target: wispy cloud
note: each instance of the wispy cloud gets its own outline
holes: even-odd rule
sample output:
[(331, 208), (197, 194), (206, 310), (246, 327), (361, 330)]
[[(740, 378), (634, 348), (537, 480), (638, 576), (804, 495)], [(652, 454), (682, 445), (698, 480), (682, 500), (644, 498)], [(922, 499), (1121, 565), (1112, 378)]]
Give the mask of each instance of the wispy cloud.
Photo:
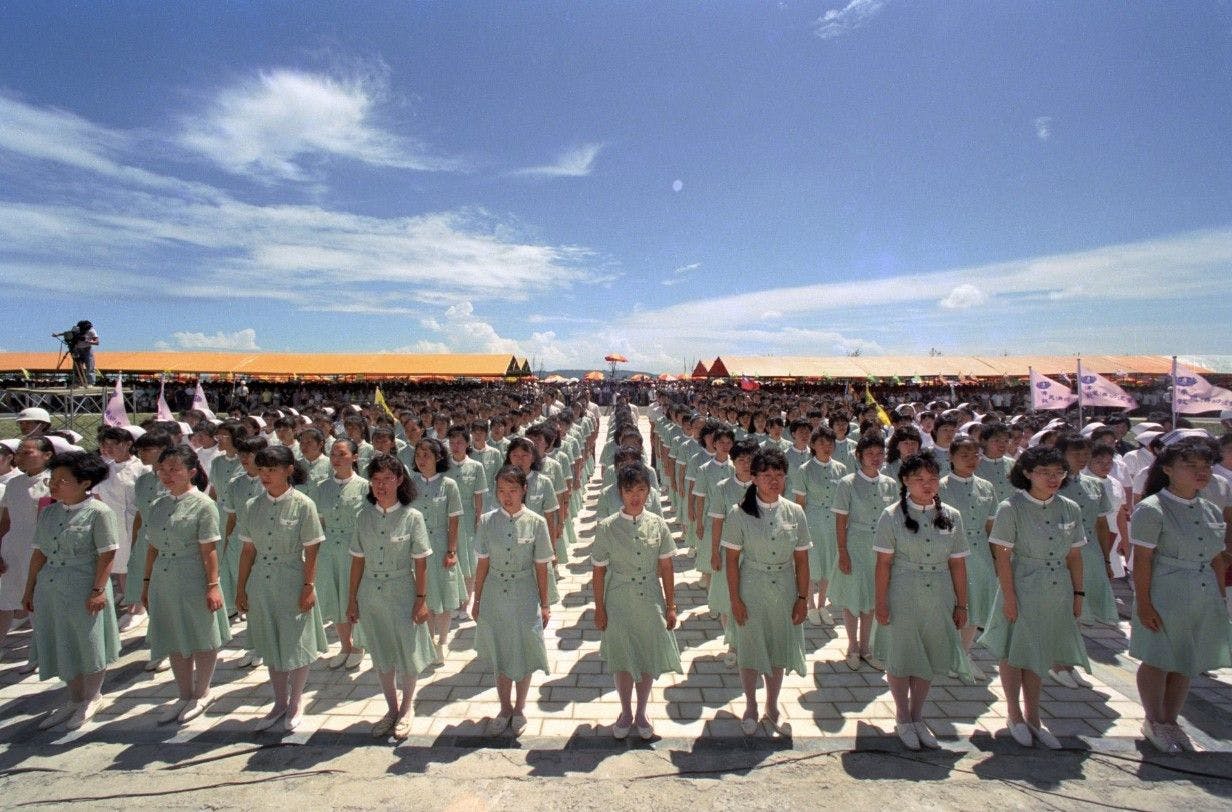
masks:
[(211, 333), (178, 331), (173, 333), (171, 342), (157, 342), (156, 346), (161, 349), (244, 351), (257, 351), (261, 348), (257, 345), (255, 328), (247, 328), (229, 333), (219, 332)]
[(987, 295), (974, 285), (965, 283), (957, 286), (951, 290), (949, 294), (939, 301), (940, 307), (948, 309), (965, 309), (985, 304), (988, 299)]
[(344, 158), (376, 166), (425, 171), (455, 170), (462, 167), (458, 160), (431, 155), (423, 146), (380, 126), (376, 108), (384, 90), (370, 77), (346, 81), (325, 75), (279, 68), (220, 90), (202, 113), (186, 117), (179, 141), (185, 148), (202, 155), (229, 172), (269, 180), (307, 181), (317, 177), (324, 162)]
[(851, 0), (842, 9), (830, 9), (814, 23), (814, 34), (820, 38), (830, 39), (842, 36), (865, 25), (882, 10), (884, 4), (883, 0)]
[(554, 178), (555, 177), (580, 177), (590, 175), (594, 167), (595, 160), (603, 147), (602, 143), (589, 143), (568, 150), (561, 154), (554, 163), (515, 170), (509, 174), (517, 176)]
[(1053, 117), (1049, 116), (1041, 116), (1033, 119), (1033, 125), (1038, 139), (1044, 141), (1048, 140), (1052, 134)]
[(670, 276), (665, 277), (661, 281), (662, 286), (673, 286), (681, 283), (687, 281), (687, 276), (693, 272), (701, 268), (701, 263), (697, 262), (679, 266), (673, 269)]

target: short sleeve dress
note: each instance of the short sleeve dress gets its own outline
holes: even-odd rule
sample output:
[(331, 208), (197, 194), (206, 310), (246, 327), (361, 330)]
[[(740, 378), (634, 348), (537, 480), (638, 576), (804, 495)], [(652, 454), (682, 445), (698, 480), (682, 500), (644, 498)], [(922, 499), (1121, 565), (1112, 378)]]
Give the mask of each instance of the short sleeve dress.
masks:
[(291, 487), (286, 492), (275, 499), (264, 493), (249, 500), (238, 534), (243, 542), (255, 546), (256, 557), (247, 582), (249, 647), (263, 657), (271, 670), (288, 671), (310, 665), (327, 647), (319, 603), (303, 614), (298, 607), (303, 585), (304, 548), (321, 543), (324, 536), (315, 505), (309, 497)]
[(537, 564), (550, 564), (553, 554), (545, 518), (524, 507), (513, 516), (499, 508), (482, 516), (475, 540), (477, 558), (488, 560), (488, 572), (483, 588), (476, 630), (476, 648), (478, 656), (489, 663), (495, 673), (517, 681), (537, 671), (549, 672), (535, 568)]
[(33, 633), (37, 646), (40, 679), (59, 678), (65, 681), (101, 671), (119, 657), (120, 641), (112, 588), (109, 581), (104, 587), (105, 607), (95, 615), (84, 607), (93, 587), (97, 559), (100, 554), (118, 549), (120, 536), (114, 512), (99, 500), (88, 498), (72, 506), (54, 503), (45, 508), (38, 517), (33, 544), (47, 559), (37, 578), (34, 595), (35, 620)]
[(622, 511), (599, 522), (590, 552), (592, 567), (605, 567), (604, 594), (608, 623), (600, 644), (600, 654), (612, 673), (628, 672), (638, 679), (647, 674), (657, 677), (666, 672), (683, 673), (675, 635), (666, 626), (664, 618), (665, 605), (659, 579), (659, 564), (675, 555), (675, 544), (665, 519), (644, 510), (638, 517), (630, 517)]
[(829, 592), (829, 598), (832, 604), (856, 615), (872, 612), (875, 606), (875, 559), (873, 544), (876, 526), (885, 508), (898, 502), (900, 489), (896, 481), (883, 474), (873, 479), (858, 470), (841, 478), (835, 493), (832, 513), (847, 516), (847, 549), (852, 565), (850, 574), (845, 574), (835, 566)]
[(758, 501), (759, 517), (750, 516), (738, 504), (730, 509), (723, 525), (722, 547), (740, 551), (740, 583), (741, 597), (748, 611), (747, 621), (742, 627), (733, 622), (728, 624), (736, 646), (739, 666), (767, 675), (776, 667), (804, 676), (805, 670), (803, 628), (790, 620), (797, 594), (794, 554), (798, 551), (807, 551), (812, 542), (803, 508), (781, 497), (776, 503), (768, 505)]
[[(230, 536), (224, 540), (222, 552), (220, 556), (220, 576), (225, 604), (229, 607), (234, 607), (238, 577), (239, 561), (243, 545), (239, 533), (249, 506), (254, 498), (264, 493), (264, 488), (259, 478), (250, 476), (242, 469), (226, 486), (225, 508), (227, 513), (235, 515), (236, 521)], [(220, 526), (225, 530), (226, 522)]]
[(398, 504), (387, 510), (365, 501), (355, 520), (349, 551), (351, 556), (364, 559), (364, 569), (357, 598), (365, 638), (376, 670), (383, 673), (391, 671), (413, 676), (422, 672), (433, 660), (434, 648), (428, 623), (414, 623), (413, 611), (416, 598), (413, 562), (433, 556), (423, 515), (414, 508)]
[(1092, 476), (1080, 473), (1070, 475), (1059, 493), (1078, 504), (1081, 510), (1085, 536), (1088, 543), (1082, 546), (1083, 562), (1084, 598), (1081, 621), (1085, 623), (1099, 622), (1114, 625), (1120, 622), (1115, 600), (1104, 562), (1102, 549), (1098, 542), (1096, 527), (1098, 519), (1114, 508), (1102, 481)]
[(1211, 562), (1224, 548), (1225, 521), (1217, 507), (1204, 498), (1183, 499), (1166, 489), (1143, 499), (1134, 510), (1130, 526), (1131, 543), (1138, 547), (1153, 549), (1150, 597), (1163, 622), (1163, 630), (1155, 633), (1142, 625), (1135, 608), (1132, 620), (1129, 653), (1144, 663), (1163, 670), (1193, 677), (1203, 672), (1232, 666), (1232, 632)]
[(986, 627), (993, 604), (998, 582), (991, 550), (988, 542), (987, 523), (994, 516), (998, 503), (992, 484), (977, 476), (963, 478), (951, 472), (942, 478), (939, 492), (943, 503), (956, 510), (961, 516), (965, 537), (971, 554), (966, 561), (968, 589), (968, 616), (971, 623), (979, 627)]
[[(704, 548), (707, 552), (706, 558), (710, 557), (708, 553), (712, 546), (712, 528), (714, 519), (726, 519), (732, 507), (738, 504), (744, 498), (748, 488), (753, 483), (739, 481), (734, 474), (729, 477), (721, 480), (710, 489), (705, 503), (707, 526), (704, 537), (706, 542)], [(726, 577), (723, 573), (726, 566), (725, 555), (720, 555), (720, 568), (711, 578), (708, 594), (708, 605), (711, 613), (730, 615), (730, 595)], [(730, 619), (724, 634), (726, 642), (732, 644), (734, 640)]]
[(458, 564), (461, 568), (464, 576), (471, 577), (475, 574), (476, 560), (473, 547), (473, 541), (477, 517), (474, 505), (474, 498), (477, 494), (482, 499), (489, 489), (486, 473), (482, 464), (468, 457), (460, 463), (452, 458), (444, 475), (454, 481), (458, 487), (462, 511), (459, 521), (458, 540)]
[[(143, 572), (148, 542), (148, 529), (146, 525), (146, 519), (155, 500), (168, 493), (153, 469), (144, 472), (137, 479), (134, 487), (137, 512), (142, 518), (142, 526), (132, 542), (130, 559), (136, 572)], [(128, 578), (125, 583), (124, 598), (127, 605), (139, 605), (143, 588), (142, 578)]]
[(0, 549), (8, 570), (0, 578), (0, 611), (15, 611), (21, 609), (31, 559), (34, 548), (34, 539), (41, 502), (49, 497), (48, 483), (50, 472), (44, 471), (32, 477), (21, 473), (9, 480), (0, 504), (8, 513), (11, 527), (3, 539), (3, 545)]
[(1016, 490), (1009, 480), (1009, 473), (1014, 464), (1014, 460), (1007, 455), (994, 459), (981, 455), (975, 474), (992, 484), (999, 504), (1013, 496)]
[[(546, 518), (548, 514), (559, 510), (559, 501), (551, 480), (540, 472), (531, 470), (527, 475), (527, 491), (525, 506), (532, 512)], [(549, 599), (554, 606), (560, 599), (555, 571), (554, 567), (548, 567)]]
[[(602, 489), (595, 507), (595, 518), (597, 522), (617, 513), (623, 509), (623, 502), (617, 485), (613, 484)], [(663, 516), (663, 510), (661, 494), (657, 488), (652, 486), (644, 508), (648, 512)]]
[(147, 636), (152, 659), (159, 659), (172, 655), (189, 656), (196, 652), (215, 651), (231, 639), (227, 604), (212, 612), (206, 608), (207, 578), (201, 552), (201, 546), (220, 542), (216, 505), (195, 487), (178, 497), (168, 494), (155, 500), (148, 513), (148, 543), (158, 554), (151, 572), (148, 592), (150, 621)]
[(886, 508), (878, 521), (873, 551), (893, 555), (888, 594), (890, 624), (876, 628), (885, 658), (886, 672), (896, 677), (915, 677), (930, 681), (953, 672), (969, 677), (970, 673), (952, 616), (957, 602), (949, 567), (950, 559), (970, 557), (970, 550), (960, 512), (943, 504), (941, 508), (952, 524), (947, 530), (935, 527), (936, 508), (923, 508), (908, 501), (908, 510), (919, 526), (915, 533), (907, 528), (900, 503)]
[(805, 496), (805, 512), (813, 544), (809, 551), (810, 577), (813, 581), (831, 581), (837, 566), (837, 541), (835, 515), (832, 510), (839, 483), (847, 474), (847, 469), (843, 464), (832, 459), (824, 464), (814, 456), (800, 466), (792, 478), (793, 496)]
[(349, 584), (351, 561), (351, 546), (359, 513), (367, 505), (368, 481), (355, 473), (344, 481), (331, 476), (319, 482), (311, 493), (324, 529), (325, 538), (318, 553), (316, 585), (317, 599), (324, 620), (336, 623), (347, 621), (345, 615), (349, 598)]
[(430, 481), (417, 472), (412, 474), (417, 494), (411, 506), (422, 514), (426, 525), (433, 554), (427, 570), (427, 604), (429, 611), (435, 614), (455, 611), (462, 603), (467, 593), (460, 564), (445, 568), (442, 563), (448, 551), (448, 526), (450, 517), (459, 517), (460, 523), (463, 512), (458, 487), (454, 481), (441, 474), (434, 475)]
[(1054, 665), (1080, 666), (1091, 671), (1085, 645), (1072, 612), (1073, 589), (1065, 558), (1070, 550), (1086, 543), (1079, 505), (1059, 494), (1042, 503), (1022, 490), (1016, 490), (1013, 496), (999, 505), (989, 539), (991, 543), (1014, 550), (1011, 562), (1019, 616), (1013, 623), (1006, 618), (1003, 609), (1004, 598), (998, 585), (987, 627), (980, 641), (999, 659), (1012, 665), (1044, 676)]

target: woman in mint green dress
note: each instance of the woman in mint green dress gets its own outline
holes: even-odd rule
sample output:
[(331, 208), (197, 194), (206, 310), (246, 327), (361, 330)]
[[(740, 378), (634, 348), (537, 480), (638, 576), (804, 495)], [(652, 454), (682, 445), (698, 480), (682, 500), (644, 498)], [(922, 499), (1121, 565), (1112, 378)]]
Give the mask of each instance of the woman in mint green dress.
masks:
[(217, 544), (221, 539), (215, 504), (199, 489), (208, 483), (196, 454), (186, 444), (167, 449), (159, 457), (157, 472), (167, 494), (154, 502), (146, 521), (148, 545), (146, 558), (142, 563), (144, 589), (142, 600), (151, 613), (147, 635), (152, 659), (169, 658), (179, 695), (160, 715), (160, 723), (187, 722), (203, 714), (214, 698), (210, 689), (220, 647), (232, 638), (220, 584)]
[(830, 600), (833, 605), (842, 608), (848, 644), (845, 662), (850, 670), (858, 670), (861, 660), (876, 670), (883, 670), (883, 665), (871, 648), (875, 601), (873, 540), (876, 526), (884, 509), (898, 501), (899, 485), (892, 478), (879, 473), (886, 453), (880, 436), (870, 434), (859, 438), (855, 453), (859, 468), (841, 479), (835, 494), (832, 510), (836, 521), (837, 567), (831, 585)]
[[(673, 560), (675, 542), (664, 518), (645, 510), (650, 491), (649, 468), (639, 463), (620, 467), (617, 476), (624, 509), (598, 523), (591, 553), (596, 626), (603, 635), (599, 653), (613, 674), (622, 710), (613, 727), (614, 738), (624, 739), (634, 725), (643, 741), (654, 737), (654, 729), (647, 716), (647, 706), (653, 681), (665, 671), (682, 673), (678, 648), (672, 631), (676, 624)], [(635, 686), (637, 695), (636, 714), (631, 705)]]
[(466, 427), (458, 425), (450, 427), (446, 434), (449, 456), (448, 466), (444, 471), (445, 476), (453, 480), (458, 488), (463, 513), (459, 521), (458, 541), (459, 563), (467, 592), (457, 610), (458, 619), (463, 620), (469, 619), (467, 612), (469, 597), (473, 590), (477, 560), (473, 547), (473, 540), (479, 516), (484, 512), (483, 505), (489, 486), (483, 465), (470, 457), (470, 432)]
[(825, 607), (830, 582), (837, 564), (838, 555), (835, 514), (832, 509), (840, 481), (847, 473), (846, 466), (832, 458), (837, 438), (833, 430), (824, 425), (814, 429), (809, 438), (810, 458), (792, 472), (790, 479), (793, 486), (793, 497), (805, 510), (812, 539), (809, 567), (811, 580), (808, 618), (815, 625), (833, 625), (835, 619)]
[(443, 474), (448, 464), (448, 455), (443, 441), (425, 437), (416, 444), (414, 454), (416, 470), (411, 476), (417, 496), (412, 505), (424, 516), (433, 553), (428, 569), (427, 603), (430, 614), (430, 627), (436, 639), (435, 664), (442, 666), (452, 618), (466, 591), (462, 573), (458, 563), (458, 547), (459, 525), (463, 510), (457, 483)]
[[(134, 485), (134, 498), (136, 509), (131, 535), (131, 550), (129, 559), (139, 572), (146, 555), (147, 545), (147, 533), (144, 527), (144, 519), (156, 499), (166, 493), (153, 468), (160, 454), (174, 444), (170, 433), (160, 429), (153, 429), (137, 439), (133, 445), (133, 451), (143, 464), (151, 467), (139, 475)], [(136, 629), (148, 622), (148, 614), (141, 600), (143, 586), (139, 577), (126, 578), (123, 598), (128, 611), (117, 622), (121, 633)], [(150, 672), (167, 670), (166, 660), (151, 657), (144, 667)]]
[(513, 465), (502, 468), (496, 479), (496, 497), (500, 507), (483, 515), (476, 536), (477, 568), (472, 616), (476, 621), (476, 647), (478, 656), (487, 662), (495, 674), (501, 712), (488, 722), (488, 735), (498, 735), (510, 727), (517, 736), (526, 725), (524, 709), (532, 674), (537, 671), (549, 672), (543, 633), (550, 619), (548, 570), (553, 554), (545, 519), (526, 508), (527, 479), (524, 470)]
[(1009, 478), (1010, 473), (1016, 461), (1008, 454), (1010, 435), (1008, 426), (1003, 423), (993, 423), (982, 426), (979, 441), (982, 448), (981, 460), (975, 475), (993, 484), (999, 503), (1013, 496), (1015, 489)]
[[(742, 501), (730, 510), (724, 522), (722, 540), (740, 674), (746, 702), (741, 727), (745, 735), (754, 735), (761, 726), (782, 736), (791, 736), (790, 725), (782, 720), (778, 700), (785, 672), (789, 670), (803, 676), (806, 670), (802, 625), (806, 617), (809, 581), (808, 552), (811, 541), (804, 509), (783, 497), (787, 474), (787, 460), (779, 449), (762, 449), (754, 455), (751, 465), (753, 482)], [(763, 676), (766, 684), (766, 710), (758, 721), (757, 686)]]
[(323, 619), (334, 624), (340, 643), (340, 652), (327, 662), (328, 669), (344, 668), (348, 670), (359, 668), (365, 651), (357, 639), (359, 630), (353, 626), (346, 613), (352, 564), (351, 547), (358, 515), (365, 505), (370, 481), (356, 473), (357, 447), (353, 440), (344, 438), (336, 440), (330, 454), (332, 475), (317, 484), (312, 493), (325, 534), (325, 539), (318, 554), (316, 592)]
[[(598, 522), (618, 512), (624, 507), (618, 485), (614, 483), (602, 489), (595, 507), (595, 521)], [(630, 447), (618, 449), (611, 465), (614, 471), (625, 465), (633, 464), (644, 465), (641, 450)], [(659, 516), (663, 515), (662, 497), (657, 487), (652, 486), (645, 506), (646, 510)]]
[(1081, 547), (1086, 542), (1079, 505), (1058, 494), (1067, 476), (1064, 456), (1056, 449), (1037, 445), (1024, 452), (1010, 473), (1016, 493), (998, 507), (989, 541), (993, 545), (999, 584), (988, 626), (980, 640), (998, 658), (1001, 683), (1007, 697), (1009, 732), (1017, 743), (1029, 747), (1036, 741), (1053, 750), (1062, 745), (1040, 722), (1041, 677), (1056, 664), (1090, 666), (1077, 622), (1083, 606), (1083, 565)]
[(904, 458), (920, 453), (922, 438), (920, 432), (913, 426), (902, 426), (895, 430), (887, 442), (887, 457), (882, 473), (896, 481), (899, 481), (898, 472)]
[(1145, 715), (1142, 731), (1156, 748), (1167, 754), (1193, 748), (1178, 721), (1193, 678), (1206, 671), (1232, 667), (1232, 630), (1225, 609), (1225, 576), (1228, 565), (1225, 543), (1226, 522), (1218, 507), (1198, 494), (1211, 480), (1214, 455), (1203, 440), (1183, 440), (1164, 447), (1149, 469), (1143, 498), (1135, 509), (1130, 522), (1130, 536), (1134, 545), (1133, 572), (1136, 598), (1129, 652), (1138, 659), (1137, 684)]
[(981, 628), (986, 625), (993, 606), (997, 585), (997, 577), (988, 536), (998, 504), (993, 486), (975, 474), (980, 458), (979, 444), (968, 437), (962, 437), (950, 442), (945, 465), (938, 458), (938, 468), (950, 471), (940, 480), (941, 501), (959, 512), (970, 554), (966, 561), (968, 622), (960, 631), (968, 671), (973, 679), (984, 680), (987, 676), (970, 655), (970, 650)]
[(56, 501), (42, 510), (38, 517), (23, 603), (25, 611), (34, 613), (33, 633), (37, 644), (39, 679), (58, 677), (68, 684), (69, 701), (39, 722), (40, 730), (65, 724), (68, 729), (78, 729), (93, 717), (101, 702), (101, 688), (107, 666), (119, 657), (120, 645), (109, 572), (121, 537), (115, 514), (105, 503), (90, 496), (88, 491), (107, 478), (108, 466), (96, 453), (68, 452), (55, 455), (49, 463), (49, 496)]
[[(548, 525), (550, 535), (553, 524), (559, 517), (559, 503), (552, 481), (541, 472), (542, 459), (534, 442), (524, 437), (514, 437), (509, 440), (506, 456), (505, 465), (513, 465), (523, 470), (527, 478), (527, 492), (524, 504), (528, 509), (544, 518)], [(549, 601), (553, 606), (560, 601), (555, 568), (551, 566), (548, 571), (549, 587)]]
[(958, 630), (966, 627), (968, 619), (966, 560), (970, 553), (960, 513), (940, 500), (940, 466), (929, 452), (904, 458), (899, 468), (900, 501), (884, 510), (878, 522), (874, 544), (876, 556), (876, 602), (877, 634), (886, 638), (885, 670), (896, 707), (896, 733), (908, 749), (941, 747), (923, 717), (923, 710), (933, 679), (953, 672), (969, 676)]
[(293, 487), (304, 480), (304, 469), (286, 446), (274, 446), (256, 453), (255, 462), (265, 493), (250, 500), (238, 532), (243, 544), (237, 590), (237, 606), (248, 615), (249, 644), (266, 661), (275, 697), (274, 707), (256, 726), (257, 731), (270, 729), (281, 719), (287, 732), (293, 732), (303, 720), (302, 696), (310, 664), (328, 649), (315, 591), (316, 561), (324, 535), (313, 500)]
[[(350, 549), (352, 564), (349, 575), (347, 615), (351, 623), (362, 623), (387, 706), (387, 713), (373, 725), (372, 735), (379, 738), (390, 735), (403, 740), (409, 735), (416, 678), (435, 658), (432, 636), (427, 625), (427, 568), (432, 551), (422, 513), (410, 506), (415, 498), (414, 486), (402, 462), (394, 455), (376, 454), (368, 467), (370, 489), (355, 522)], [(398, 696), (399, 682), (403, 693)]]
[(733, 443), (729, 456), (733, 472), (730, 476), (719, 481), (709, 489), (705, 502), (705, 507), (711, 530), (710, 563), (715, 575), (711, 580), (708, 592), (708, 607), (711, 615), (719, 615), (728, 649), (721, 657), (727, 667), (737, 666), (736, 637), (730, 618), (731, 610), (728, 582), (725, 572), (725, 557), (721, 545), (725, 520), (733, 508), (743, 500), (753, 482), (751, 463), (758, 450), (757, 442), (747, 438)]
[[(239, 536), (239, 528), (253, 499), (265, 493), (255, 461), (256, 454), (268, 447), (268, 442), (264, 436), (250, 436), (237, 441), (238, 456), (240, 461), (240, 473), (233, 478), (226, 488), (225, 506), (228, 516), (223, 530), (224, 549), (221, 561), (220, 579), (222, 583), (225, 605), (235, 613), (233, 620), (247, 620), (236, 601), (239, 567), (243, 544)], [(236, 668), (260, 668), (264, 663), (263, 657), (251, 647), (251, 639), (247, 639), (247, 647), (244, 653), (236, 662)]]

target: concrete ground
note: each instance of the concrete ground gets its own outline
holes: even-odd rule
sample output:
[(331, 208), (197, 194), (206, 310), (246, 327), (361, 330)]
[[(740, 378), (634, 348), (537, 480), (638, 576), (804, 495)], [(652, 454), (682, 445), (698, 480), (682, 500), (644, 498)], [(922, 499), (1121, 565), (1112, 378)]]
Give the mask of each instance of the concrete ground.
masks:
[[(793, 738), (744, 737), (737, 726), (743, 707), (737, 671), (723, 664), (720, 622), (709, 617), (690, 557), (677, 558), (682, 673), (657, 680), (650, 709), (658, 737), (652, 742), (614, 742), (609, 731), (620, 707), (598, 652), (585, 551), (593, 534), (597, 476), (588, 486), (577, 536), (547, 635), (552, 674), (535, 676), (527, 709), (528, 727), (520, 738), (484, 736), (482, 723), (498, 710), (492, 676), (473, 656), (474, 623), (464, 622), (455, 630), (446, 664), (420, 677), (411, 739), (397, 746), (372, 740), (368, 728), (385, 710), (368, 661), (357, 671), (330, 671), (319, 661), (309, 676), (305, 724), (294, 735), (258, 734), (250, 728), (272, 701), (265, 670), (237, 669), (243, 630), (224, 653), (214, 682), (221, 697), (207, 715), (183, 727), (157, 725), (158, 708), (176, 696), (170, 674), (146, 674), (143, 630), (126, 633), (123, 655), (107, 674), (105, 706), (93, 722), (77, 732), (36, 730), (37, 720), (61, 700), (63, 686), (16, 673), (26, 641), (20, 632), (0, 667), (0, 806), (55, 805), (78, 801), (106, 806), (282, 806), (297, 799), (336, 806), (417, 805), (429, 808), (480, 809), (524, 802), (551, 808), (622, 808), (681, 801), (713, 807), (783, 808), (820, 799), (918, 806), (989, 804), (1021, 807), (1098, 805), (1119, 808), (1228, 808), (1232, 787), (1232, 670), (1195, 680), (1183, 724), (1200, 752), (1162, 757), (1140, 740), (1141, 712), (1133, 682), (1135, 663), (1126, 654), (1128, 624), (1084, 630), (1093, 667), (1093, 689), (1045, 688), (1044, 721), (1067, 745), (1061, 753), (1022, 749), (1005, 737), (1005, 699), (997, 680), (970, 685), (947, 679), (935, 682), (926, 715), (944, 741), (940, 753), (909, 753), (893, 738), (893, 709), (883, 675), (867, 668), (852, 673), (842, 661), (846, 643), (842, 629), (806, 625), (809, 674), (787, 676), (782, 701)], [(977, 647), (977, 661), (992, 674), (991, 658)], [(1117, 585), (1126, 610), (1130, 594)]]

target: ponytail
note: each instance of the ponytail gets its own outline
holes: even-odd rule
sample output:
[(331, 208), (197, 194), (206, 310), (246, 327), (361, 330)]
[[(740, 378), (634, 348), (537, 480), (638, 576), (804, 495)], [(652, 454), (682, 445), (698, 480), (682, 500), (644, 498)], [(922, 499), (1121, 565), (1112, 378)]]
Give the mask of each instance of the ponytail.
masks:
[(934, 522), (934, 527), (940, 530), (949, 530), (953, 528), (953, 521), (945, 514), (941, 498), (939, 491), (935, 496), (934, 500), (934, 504), (936, 511), (936, 516)]
[(905, 483), (900, 483), (900, 507), (904, 517), (904, 525), (913, 534), (918, 533), (919, 529), (919, 523), (910, 515), (908, 503), (907, 488)]
[(745, 494), (740, 503), (741, 510), (747, 514), (756, 518), (760, 518), (760, 513), (757, 501), (756, 485), (751, 483), (746, 490)]

